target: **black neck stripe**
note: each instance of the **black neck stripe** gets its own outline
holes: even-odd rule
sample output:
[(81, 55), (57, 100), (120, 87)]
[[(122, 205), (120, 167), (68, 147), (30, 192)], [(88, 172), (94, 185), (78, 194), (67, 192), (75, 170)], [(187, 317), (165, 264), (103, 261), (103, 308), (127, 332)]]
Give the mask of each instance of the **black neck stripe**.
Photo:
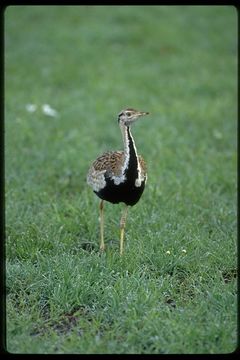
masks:
[(129, 148), (129, 159), (128, 166), (125, 171), (127, 179), (127, 180), (134, 181), (134, 183), (138, 176), (138, 165), (137, 156), (134, 145), (133, 139), (129, 127), (127, 127), (128, 146)]

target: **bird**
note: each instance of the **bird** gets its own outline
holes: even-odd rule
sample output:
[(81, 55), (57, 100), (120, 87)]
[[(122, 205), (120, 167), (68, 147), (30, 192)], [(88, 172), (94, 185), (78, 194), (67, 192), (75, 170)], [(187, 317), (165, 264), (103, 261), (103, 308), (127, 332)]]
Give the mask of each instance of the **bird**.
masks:
[(131, 131), (131, 125), (141, 117), (149, 114), (149, 112), (139, 111), (131, 108), (120, 111), (117, 117), (118, 122), (122, 135), (124, 151), (108, 151), (99, 156), (92, 164), (89, 169), (87, 175), (87, 184), (92, 187), (95, 194), (101, 199), (99, 204), (100, 218), (100, 250), (105, 251), (104, 234), (104, 200), (113, 204), (124, 203), (125, 205), (120, 221), (120, 257), (123, 253), (123, 248), (125, 228), (128, 211), (129, 206), (133, 206), (138, 202), (142, 195), (147, 181), (147, 172), (146, 163), (142, 156), (138, 155), (135, 143)]

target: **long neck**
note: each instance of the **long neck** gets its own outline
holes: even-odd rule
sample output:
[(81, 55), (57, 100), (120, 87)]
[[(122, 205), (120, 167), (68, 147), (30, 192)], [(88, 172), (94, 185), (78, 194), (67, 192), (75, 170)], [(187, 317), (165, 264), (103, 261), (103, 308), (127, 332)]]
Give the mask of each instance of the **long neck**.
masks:
[(123, 141), (124, 145), (124, 159), (123, 174), (125, 174), (127, 178), (127, 179), (135, 181), (135, 180), (138, 176), (139, 167), (137, 151), (135, 145), (134, 140), (130, 131), (130, 127), (127, 126), (121, 123), (120, 127), (122, 132)]

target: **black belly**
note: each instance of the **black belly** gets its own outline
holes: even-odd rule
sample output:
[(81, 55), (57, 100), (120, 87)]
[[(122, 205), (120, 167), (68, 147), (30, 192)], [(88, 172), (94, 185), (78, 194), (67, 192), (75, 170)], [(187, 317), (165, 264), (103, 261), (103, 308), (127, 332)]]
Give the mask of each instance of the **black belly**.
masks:
[(106, 180), (106, 186), (98, 192), (94, 191), (100, 198), (107, 201), (115, 204), (116, 203), (122, 202), (128, 205), (132, 206), (136, 204), (139, 200), (144, 190), (145, 185), (145, 181), (143, 181), (140, 187), (136, 187), (134, 183), (134, 182), (127, 181), (127, 182), (119, 184), (120, 185), (115, 185), (113, 180), (112, 180), (108, 178)]

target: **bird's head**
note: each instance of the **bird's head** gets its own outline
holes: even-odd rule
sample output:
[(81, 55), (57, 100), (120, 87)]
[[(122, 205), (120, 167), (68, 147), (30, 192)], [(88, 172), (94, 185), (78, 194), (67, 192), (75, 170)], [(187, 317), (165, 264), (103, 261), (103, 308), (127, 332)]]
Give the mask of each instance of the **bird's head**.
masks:
[(128, 109), (122, 110), (118, 115), (118, 122), (127, 126), (129, 126), (139, 118), (140, 117), (149, 114), (149, 112), (144, 112), (136, 110), (129, 108)]

